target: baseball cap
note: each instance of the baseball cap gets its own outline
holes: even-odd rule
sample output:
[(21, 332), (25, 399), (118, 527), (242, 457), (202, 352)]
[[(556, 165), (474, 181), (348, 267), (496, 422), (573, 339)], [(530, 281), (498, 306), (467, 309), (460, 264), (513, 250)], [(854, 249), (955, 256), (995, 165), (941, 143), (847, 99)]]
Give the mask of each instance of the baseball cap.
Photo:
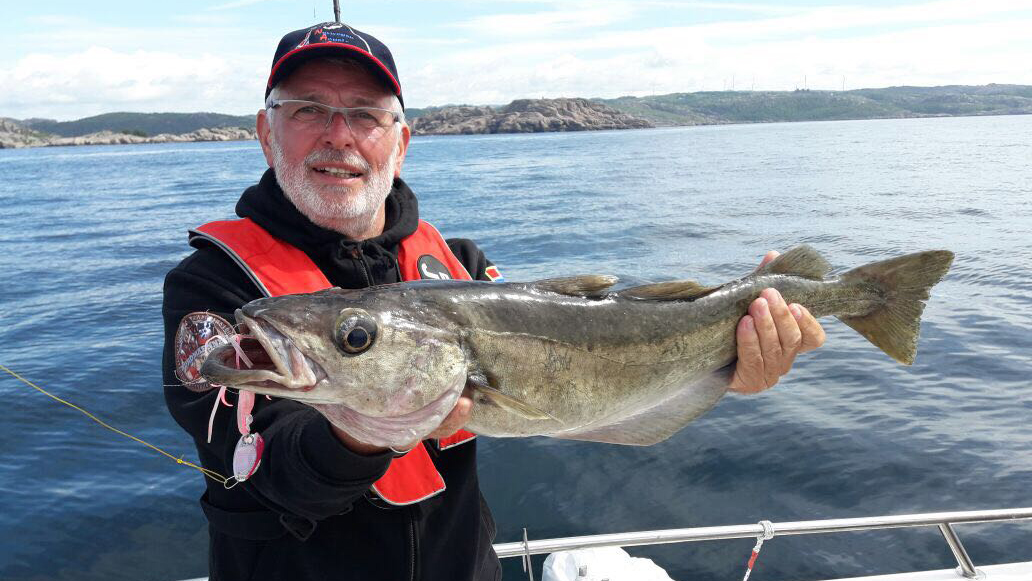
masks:
[(265, 93), (266, 99), (273, 87), (292, 73), (297, 67), (311, 59), (332, 56), (350, 58), (367, 65), (370, 71), (382, 79), (386, 85), (399, 99), (404, 108), (401, 89), (395, 64), (391, 53), (387, 46), (371, 35), (362, 32), (340, 22), (327, 22), (288, 33), (281, 39), (275, 54)]

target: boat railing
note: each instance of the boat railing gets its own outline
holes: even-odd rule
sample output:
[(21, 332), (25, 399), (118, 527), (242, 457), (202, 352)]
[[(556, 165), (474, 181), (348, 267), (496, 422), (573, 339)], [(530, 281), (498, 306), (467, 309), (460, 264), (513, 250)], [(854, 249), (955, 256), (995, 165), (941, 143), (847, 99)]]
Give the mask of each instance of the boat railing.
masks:
[(561, 551), (605, 547), (623, 547), (758, 537), (768, 539), (779, 536), (817, 534), (911, 527), (934, 526), (938, 527), (958, 563), (957, 574), (962, 577), (972, 579), (979, 577), (979, 573), (953, 528), (957, 524), (1024, 520), (1032, 519), (1032, 508), (1009, 509), (915, 514), (775, 523), (766, 520), (755, 524), (658, 530), (546, 539), (529, 540), (525, 528), (522, 541), (495, 544), (494, 548), (500, 558), (522, 557), (529, 578), (534, 579), (530, 563), (531, 555), (546, 554)]

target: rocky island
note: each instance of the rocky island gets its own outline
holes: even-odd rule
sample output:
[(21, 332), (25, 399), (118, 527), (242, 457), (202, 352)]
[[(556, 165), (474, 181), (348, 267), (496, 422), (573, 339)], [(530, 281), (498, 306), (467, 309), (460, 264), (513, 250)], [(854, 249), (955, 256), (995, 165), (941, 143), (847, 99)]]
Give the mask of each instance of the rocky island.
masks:
[(428, 110), (409, 122), (415, 135), (432, 135), (515, 133), (650, 128), (654, 126), (650, 121), (632, 116), (601, 103), (581, 98), (559, 98), (555, 99), (524, 99), (516, 100), (506, 106), (497, 108), (486, 106), (452, 106)]

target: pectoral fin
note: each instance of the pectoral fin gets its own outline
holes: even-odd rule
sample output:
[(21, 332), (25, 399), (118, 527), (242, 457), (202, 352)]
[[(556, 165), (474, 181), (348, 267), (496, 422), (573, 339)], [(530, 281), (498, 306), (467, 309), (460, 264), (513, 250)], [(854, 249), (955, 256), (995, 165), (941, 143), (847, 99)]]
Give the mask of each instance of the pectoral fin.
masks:
[(497, 406), (509, 412), (531, 420), (557, 420), (553, 416), (526, 403), (505, 394), (489, 384), (487, 378), (482, 375), (470, 375), (467, 380), (467, 384), (474, 392), (474, 396), (481, 396), (488, 402)]

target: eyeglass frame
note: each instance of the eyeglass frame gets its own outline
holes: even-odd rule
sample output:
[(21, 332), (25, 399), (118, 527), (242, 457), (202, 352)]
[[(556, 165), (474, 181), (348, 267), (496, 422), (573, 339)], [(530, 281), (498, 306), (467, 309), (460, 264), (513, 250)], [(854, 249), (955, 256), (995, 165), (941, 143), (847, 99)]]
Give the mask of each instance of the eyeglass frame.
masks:
[(281, 106), (285, 103), (307, 103), (321, 107), (329, 111), (325, 125), (319, 131), (324, 132), (330, 126), (335, 115), (339, 113), (352, 133), (356, 135), (369, 135), (355, 130), (350, 123), (349, 112), (357, 110), (372, 110), (381, 111), (389, 113), (393, 116), (393, 122), (389, 125), (379, 126), (384, 129), (401, 121), (401, 115), (395, 111), (379, 107), (362, 106), (354, 107), (336, 107), (315, 101), (300, 99), (275, 99), (270, 96), (265, 103), (267, 111)]

